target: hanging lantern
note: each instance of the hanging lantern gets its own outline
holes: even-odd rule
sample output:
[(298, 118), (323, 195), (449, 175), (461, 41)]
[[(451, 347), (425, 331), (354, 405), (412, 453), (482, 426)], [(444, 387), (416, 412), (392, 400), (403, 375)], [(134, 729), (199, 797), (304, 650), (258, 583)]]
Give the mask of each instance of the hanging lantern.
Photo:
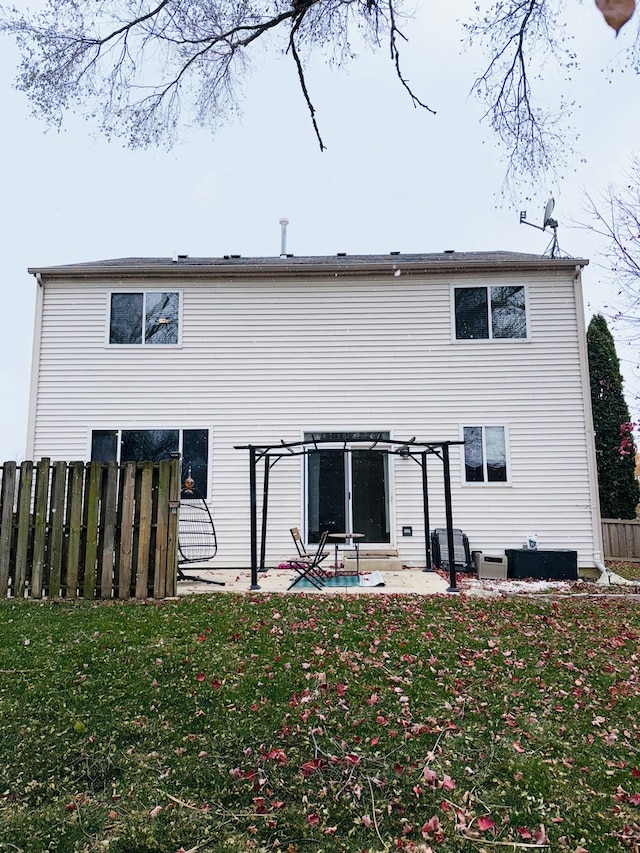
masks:
[(628, 22), (634, 14), (635, 8), (635, 0), (595, 0), (597, 8), (601, 11), (607, 23), (618, 33), (624, 24)]

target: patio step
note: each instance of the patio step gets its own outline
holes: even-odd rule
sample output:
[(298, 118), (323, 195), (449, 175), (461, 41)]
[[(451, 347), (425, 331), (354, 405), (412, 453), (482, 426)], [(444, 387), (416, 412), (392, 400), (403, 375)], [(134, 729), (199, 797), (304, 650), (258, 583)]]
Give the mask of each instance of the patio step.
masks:
[[(376, 571), (389, 571), (402, 569), (402, 563), (398, 556), (398, 551), (394, 549), (368, 550), (360, 549), (359, 560), (359, 568), (361, 573), (366, 573)], [(355, 551), (343, 551), (341, 555), (344, 571), (351, 571), (355, 572), (357, 564)]]

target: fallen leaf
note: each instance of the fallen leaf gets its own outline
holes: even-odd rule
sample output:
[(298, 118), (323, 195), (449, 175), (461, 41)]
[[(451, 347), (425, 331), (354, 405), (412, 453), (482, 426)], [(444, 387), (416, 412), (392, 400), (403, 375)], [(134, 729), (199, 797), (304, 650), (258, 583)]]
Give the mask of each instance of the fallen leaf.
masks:
[(635, 0), (596, 0), (596, 6), (602, 13), (607, 23), (618, 33), (624, 24), (628, 22), (634, 14), (635, 6)]

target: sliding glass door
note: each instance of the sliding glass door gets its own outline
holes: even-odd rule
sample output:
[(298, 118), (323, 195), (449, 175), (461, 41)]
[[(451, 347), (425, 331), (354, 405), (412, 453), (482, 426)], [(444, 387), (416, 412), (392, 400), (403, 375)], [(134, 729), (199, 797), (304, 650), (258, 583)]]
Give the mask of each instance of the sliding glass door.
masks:
[[(384, 451), (353, 449), (343, 443), (339, 449), (325, 448), (310, 452), (307, 457), (306, 481), (307, 493), (307, 542), (314, 543), (319, 541), (320, 534), (325, 530), (331, 533), (363, 533), (363, 543), (386, 543), (390, 541), (388, 509), (388, 456)], [(328, 438), (333, 436), (324, 434)]]

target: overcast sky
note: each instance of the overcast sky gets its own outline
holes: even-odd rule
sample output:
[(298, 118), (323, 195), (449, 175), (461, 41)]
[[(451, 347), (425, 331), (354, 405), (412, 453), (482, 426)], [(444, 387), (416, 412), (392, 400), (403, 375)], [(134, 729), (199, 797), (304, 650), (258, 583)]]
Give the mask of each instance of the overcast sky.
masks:
[[(461, 52), (459, 19), (474, 5), (470, 0), (462, 0), (431, 11), (426, 1), (410, 27), (404, 63), (413, 88), (438, 112), (435, 117), (414, 108), (397, 81), (386, 53), (366, 54), (339, 72), (314, 61), (307, 78), (327, 151), (319, 152), (290, 57), (259, 56), (245, 89), (241, 118), (231, 120), (214, 138), (203, 131), (190, 131), (173, 151), (134, 151), (94, 138), (87, 123), (72, 116), (61, 132), (49, 131), (31, 116), (27, 99), (12, 88), (19, 54), (8, 38), (0, 42), (0, 95), (3, 109), (1, 222), (3, 331), (0, 344), (0, 460), (24, 458), (36, 285), (26, 267), (134, 256), (170, 256), (174, 250), (193, 256), (259, 256), (280, 254), (280, 217), (289, 218), (288, 251), (298, 255), (357, 253), (508, 250), (543, 254), (551, 236), (519, 223), (519, 211), (526, 208), (529, 220), (539, 222), (549, 195), (555, 195), (560, 245), (566, 253), (592, 260), (584, 275), (587, 317), (611, 304), (611, 289), (598, 265), (598, 247), (590, 233), (571, 226), (586, 219), (584, 192), (598, 198), (610, 182), (622, 182), (631, 152), (640, 150), (639, 78), (630, 71), (610, 80), (603, 71), (634, 33), (631, 28), (616, 39), (591, 2), (569, 4), (570, 26), (583, 67), (568, 81), (551, 72), (545, 91), (549, 97), (559, 90), (582, 105), (572, 123), (579, 146), (561, 180), (529, 187), (530, 200), (499, 201), (505, 165), (488, 128), (480, 125), (481, 107), (468, 93), (482, 62), (479, 52)], [(618, 353), (624, 363), (632, 417), (639, 418), (631, 367), (639, 361), (636, 350), (618, 335)]]

